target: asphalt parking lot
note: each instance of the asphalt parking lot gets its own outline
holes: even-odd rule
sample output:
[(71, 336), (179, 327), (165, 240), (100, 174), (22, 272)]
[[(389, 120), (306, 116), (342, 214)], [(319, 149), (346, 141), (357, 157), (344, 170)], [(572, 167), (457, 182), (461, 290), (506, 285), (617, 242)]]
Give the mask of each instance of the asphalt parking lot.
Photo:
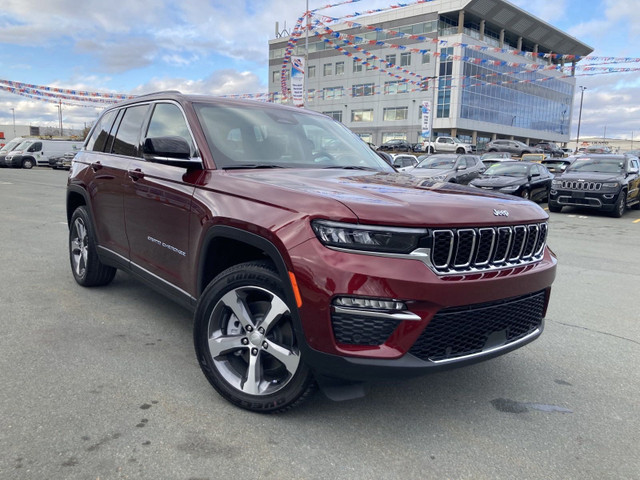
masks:
[(64, 200), (67, 173), (43, 168), (28, 170), (0, 169), (0, 263), (2, 267), (0, 295), (0, 394), (0, 479), (309, 479), (640, 479), (640, 210), (628, 211), (620, 220), (589, 211), (570, 209), (551, 215), (549, 244), (560, 259), (543, 337), (524, 348), (481, 364), (411, 380), (371, 385), (365, 398), (339, 403), (330, 401), (318, 392), (302, 406), (282, 415), (268, 416), (250, 413), (231, 406), (213, 391), (198, 367), (193, 350), (190, 313), (120, 272), (109, 287), (92, 289), (78, 287), (69, 270)]

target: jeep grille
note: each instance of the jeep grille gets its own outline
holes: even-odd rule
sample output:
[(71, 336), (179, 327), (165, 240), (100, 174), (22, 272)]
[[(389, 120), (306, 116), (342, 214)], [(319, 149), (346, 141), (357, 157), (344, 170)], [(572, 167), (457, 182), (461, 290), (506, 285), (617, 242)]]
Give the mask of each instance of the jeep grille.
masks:
[(537, 224), (491, 227), (448, 229), (433, 230), (433, 243), (430, 255), (430, 262), (433, 269), (439, 274), (449, 274), (475, 272), (481, 272), (522, 265), (538, 261), (542, 258), (547, 236), (547, 222)]

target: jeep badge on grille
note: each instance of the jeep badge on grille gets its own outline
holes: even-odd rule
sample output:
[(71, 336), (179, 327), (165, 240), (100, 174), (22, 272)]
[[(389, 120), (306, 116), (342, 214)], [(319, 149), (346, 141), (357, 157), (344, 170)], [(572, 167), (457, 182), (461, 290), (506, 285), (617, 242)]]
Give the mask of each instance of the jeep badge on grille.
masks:
[(500, 210), (494, 209), (493, 212), (494, 216), (502, 216), (507, 217), (509, 216), (509, 212), (506, 210)]

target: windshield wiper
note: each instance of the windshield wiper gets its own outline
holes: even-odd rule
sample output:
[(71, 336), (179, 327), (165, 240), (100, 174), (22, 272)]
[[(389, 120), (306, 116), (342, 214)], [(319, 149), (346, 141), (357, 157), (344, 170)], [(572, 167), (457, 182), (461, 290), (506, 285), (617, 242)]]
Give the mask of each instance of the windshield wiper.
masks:
[(326, 166), (328, 167), (323, 167), (323, 169), (343, 169), (354, 170), (375, 171), (379, 171), (376, 169), (371, 167), (359, 166)]
[(225, 170), (230, 169), (260, 169), (283, 168), (288, 168), (281, 165), (271, 164), (242, 164), (238, 165), (225, 166), (221, 168)]

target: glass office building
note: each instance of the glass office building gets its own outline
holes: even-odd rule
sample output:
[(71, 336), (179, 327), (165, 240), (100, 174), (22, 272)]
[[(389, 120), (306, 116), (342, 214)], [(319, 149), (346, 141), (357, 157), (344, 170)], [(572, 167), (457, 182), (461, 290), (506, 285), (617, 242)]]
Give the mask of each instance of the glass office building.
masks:
[[(576, 60), (567, 61), (568, 56), (585, 56), (592, 52), (591, 48), (508, 2), (497, 0), (435, 0), (364, 17), (357, 16), (358, 23), (336, 25), (315, 25), (316, 32), (331, 34), (327, 36), (310, 35), (306, 50), (304, 38), (298, 42), (292, 54), (307, 55), (306, 84), (307, 91), (306, 108), (322, 112), (339, 120), (364, 139), (377, 145), (397, 137), (416, 143), (422, 139), (422, 102), (430, 102), (433, 114), (433, 135), (453, 135), (481, 146), (495, 138), (510, 138), (532, 143), (543, 140), (564, 143), (569, 141), (575, 80), (573, 74)], [(282, 91), (282, 66), (289, 36), (269, 41), (269, 92), (274, 95), (274, 101), (288, 101)]]

